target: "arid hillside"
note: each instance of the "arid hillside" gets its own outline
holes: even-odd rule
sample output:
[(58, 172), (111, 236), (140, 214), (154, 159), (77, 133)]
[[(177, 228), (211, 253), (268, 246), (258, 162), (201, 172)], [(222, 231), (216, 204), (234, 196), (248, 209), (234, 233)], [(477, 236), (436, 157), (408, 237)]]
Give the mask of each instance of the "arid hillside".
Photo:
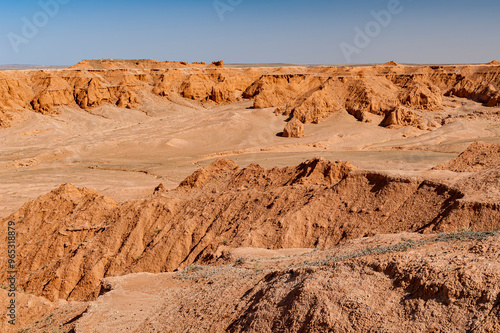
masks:
[[(49, 302), (42, 298), (26, 294), (19, 296), (28, 332), (50, 332), (56, 330), (71, 332), (127, 331), (132, 332), (321, 332), (329, 330), (340, 332), (402, 331), (415, 332), (443, 331), (468, 332), (496, 332), (500, 328), (499, 293), (498, 233), (467, 232), (435, 236), (413, 234), (380, 235), (346, 242), (342, 245), (327, 250), (301, 249), (287, 251), (225, 248), (223, 259), (216, 265), (207, 266), (193, 265), (177, 272), (156, 274), (140, 273), (104, 279), (100, 297), (94, 302)], [(0, 290), (0, 299), (6, 299), (4, 290)]]
[[(323, 332), (496, 332), (500, 330), (499, 247), (500, 205), (500, 66), (494, 62), (485, 65), (407, 66), (394, 62), (364, 67), (224, 67), (223, 61), (210, 64), (117, 59), (113, 60), (86, 60), (66, 69), (0, 71), (0, 237), (8, 239), (8, 224), (16, 226), (17, 326), (0, 322), (1, 332)], [(0, 242), (0, 303), (8, 304), (8, 242)]]
[(444, 165), (435, 167), (436, 170), (443, 169), (450, 170), (456, 172), (470, 172), (481, 171), (500, 166), (500, 145), (490, 145), (478, 142), (472, 145), (457, 158)]
[[(121, 204), (92, 190), (78, 188), (67, 184), (27, 204), (3, 222), (16, 221), (19, 246), (19, 286), (26, 293), (51, 300), (92, 301), (102, 294), (104, 278), (144, 272), (158, 273), (192, 269), (193, 265), (220, 265), (227, 257), (229, 249), (258, 248), (270, 250), (312, 248), (330, 251), (347, 241), (388, 234), (417, 233), (428, 235), (468, 230), (473, 236), (500, 228), (499, 184), (489, 188), (497, 193), (495, 202), (468, 199), (468, 192), (481, 185), (482, 178), (472, 173), (465, 187), (463, 178), (456, 188), (423, 179), (397, 178), (383, 174), (358, 170), (349, 163), (313, 159), (294, 167), (265, 169), (257, 165), (251, 165), (243, 169), (230, 160), (220, 159), (185, 179), (176, 190), (165, 190), (161, 184), (150, 197)], [(288, 274), (298, 274), (306, 280), (326, 277), (324, 270), (310, 269), (268, 274), (249, 292), (261, 295), (250, 308), (265, 309), (268, 301), (277, 302), (277, 291), (287, 287), (278, 282)], [(405, 289), (416, 288), (414, 298), (463, 298), (463, 292), (429, 288), (429, 293), (419, 288), (415, 277), (405, 277), (404, 265), (398, 268), (385, 264), (363, 264), (394, 279), (400, 279)], [(252, 312), (251, 318), (244, 316), (228, 325), (227, 331), (240, 331), (250, 327), (267, 327), (286, 314), (280, 312), (248, 310)], [(291, 323), (305, 320), (301, 311), (309, 306), (293, 295), (286, 311)], [(336, 319), (324, 317), (318, 312), (318, 322), (308, 319), (310, 332), (336, 323)], [(301, 291), (305, 298), (318, 297), (318, 285)], [(500, 177), (496, 165), (485, 165), (496, 179)], [(257, 282), (255, 274), (251, 273), (245, 283)], [(360, 321), (350, 329), (370, 327)], [(456, 311), (469, 312), (460, 301)], [(479, 145), (475, 144), (468, 149), (469, 156)], [(402, 314), (394, 315), (391, 320), (397, 321)], [(486, 302), (496, 302), (493, 294)], [(7, 252), (4, 243), (0, 253)], [(424, 249), (431, 243), (423, 242)], [(353, 269), (360, 270), (359, 262)], [(263, 295), (259, 288), (267, 290)], [(4, 258), (1, 265), (8, 264)]]

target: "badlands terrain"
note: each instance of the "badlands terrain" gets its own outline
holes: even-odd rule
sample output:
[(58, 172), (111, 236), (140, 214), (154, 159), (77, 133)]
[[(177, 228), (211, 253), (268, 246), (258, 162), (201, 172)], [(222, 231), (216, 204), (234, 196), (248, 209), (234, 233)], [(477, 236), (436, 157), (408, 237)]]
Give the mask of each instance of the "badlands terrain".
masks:
[[(500, 332), (500, 61), (480, 65), (406, 66), (394, 62), (373, 66), (348, 67), (318, 66), (224, 66), (223, 61), (210, 64), (141, 60), (87, 60), (65, 69), (0, 70), (0, 213), (2, 241), (0, 247), (1, 332)], [(9, 222), (16, 230), (16, 325), (9, 325), (6, 318), (9, 301), (7, 243)]]

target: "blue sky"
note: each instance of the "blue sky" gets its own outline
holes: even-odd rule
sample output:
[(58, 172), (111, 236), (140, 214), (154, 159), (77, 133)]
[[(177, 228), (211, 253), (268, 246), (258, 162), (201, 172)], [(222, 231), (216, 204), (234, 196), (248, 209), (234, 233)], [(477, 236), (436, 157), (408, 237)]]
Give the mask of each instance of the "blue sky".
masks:
[[(417, 0), (361, 0), (339, 1), (311, 0), (307, 1), (287, 0), (234, 0), (134, 1), (56, 0), (1, 1), (0, 8), (2, 15), (0, 22), (0, 64), (70, 65), (89, 58), (149, 58), (158, 60), (211, 61), (222, 59), (229, 63), (291, 63), (314, 64), (378, 63), (393, 60), (405, 63), (481, 63), (500, 58), (500, 2), (496, 0), (467, 0), (439, 1)], [(390, 17), (382, 15), (383, 21), (377, 21), (372, 13), (384, 13), (389, 13)]]

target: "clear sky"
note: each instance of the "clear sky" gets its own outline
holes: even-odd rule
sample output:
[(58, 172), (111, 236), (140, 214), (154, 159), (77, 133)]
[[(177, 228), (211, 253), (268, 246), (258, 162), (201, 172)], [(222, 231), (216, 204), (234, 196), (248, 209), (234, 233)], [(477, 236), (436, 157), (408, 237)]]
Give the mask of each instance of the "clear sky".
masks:
[(196, 61), (210, 62), (221, 59), (228, 63), (291, 63), (314, 64), (379, 63), (393, 60), (404, 63), (481, 63), (500, 58), (500, 0), (348, 0), (344, 1), (332, 0), (184, 0), (180, 1), (82, 0), (20, 0), (16, 1), (0, 1), (0, 64), (71, 65), (83, 59), (115, 58)]

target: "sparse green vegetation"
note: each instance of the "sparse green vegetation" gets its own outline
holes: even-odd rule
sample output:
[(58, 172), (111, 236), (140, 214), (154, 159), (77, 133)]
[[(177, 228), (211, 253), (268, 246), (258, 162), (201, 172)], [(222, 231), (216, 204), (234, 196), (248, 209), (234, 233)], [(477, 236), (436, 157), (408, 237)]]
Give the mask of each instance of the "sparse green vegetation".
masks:
[[(428, 244), (439, 242), (448, 242), (468, 240), (477, 240), (481, 241), (493, 236), (500, 235), (500, 230), (482, 232), (466, 231), (452, 233), (440, 234), (434, 237), (422, 240), (418, 240), (403, 238), (400, 243), (392, 245), (377, 245), (373, 247), (368, 247), (362, 250), (353, 252), (338, 256), (330, 257), (314, 261), (305, 261), (301, 264), (288, 266), (292, 267), (319, 266), (326, 266), (334, 263), (356, 258), (372, 255), (377, 255), (394, 252), (403, 252)], [(243, 277), (259, 275), (274, 268), (265, 269), (260, 261), (256, 259), (249, 259), (242, 257), (238, 257), (231, 266), (204, 266), (192, 264), (187, 266), (183, 270), (176, 273), (175, 278), (182, 280), (187, 280), (210, 279), (216, 276), (223, 275), (227, 272), (236, 273)], [(253, 268), (236, 267), (246, 262), (253, 262)], [(303, 254), (296, 256), (299, 257), (303, 256)], [(313, 253), (318, 250), (309, 253)]]
[(245, 263), (246, 262), (246, 258), (242, 257), (237, 258), (234, 262), (234, 265), (241, 265)]
[(199, 265), (191, 264), (193, 265), (188, 265), (184, 268), (184, 272), (195, 272), (199, 270), (203, 269), (203, 267)]
[(440, 234), (436, 239), (436, 241), (441, 241), (462, 240), (484, 240), (490, 237), (500, 234), (499, 230), (487, 231), (472, 231), (469, 227), (468, 230), (463, 231), (455, 233)]
[(262, 274), (262, 271), (256, 271), (252, 269), (237, 267), (233, 265), (229, 266), (208, 266), (194, 265), (198, 268), (195, 270), (186, 271), (186, 269), (176, 272), (174, 276), (177, 279), (181, 280), (185, 280), (196, 281), (200, 279), (212, 280), (214, 278), (222, 276), (224, 277), (226, 276), (235, 274), (242, 278), (244, 278)]
[(403, 252), (408, 251), (408, 249), (419, 247), (428, 244), (436, 242), (443, 242), (467, 240), (484, 240), (490, 237), (498, 235), (500, 233), (496, 231), (475, 232), (470, 230), (460, 232), (441, 234), (436, 237), (423, 240), (416, 240), (401, 238), (403, 242), (393, 245), (384, 246), (378, 245), (375, 247), (368, 247), (360, 251), (354, 252), (344, 255), (313, 262), (304, 262), (304, 266), (320, 266), (365, 256), (372, 255), (376, 255), (394, 252)]
[(262, 272), (263, 270), (262, 264), (260, 262), (256, 262), (254, 265), (254, 270), (257, 272)]

